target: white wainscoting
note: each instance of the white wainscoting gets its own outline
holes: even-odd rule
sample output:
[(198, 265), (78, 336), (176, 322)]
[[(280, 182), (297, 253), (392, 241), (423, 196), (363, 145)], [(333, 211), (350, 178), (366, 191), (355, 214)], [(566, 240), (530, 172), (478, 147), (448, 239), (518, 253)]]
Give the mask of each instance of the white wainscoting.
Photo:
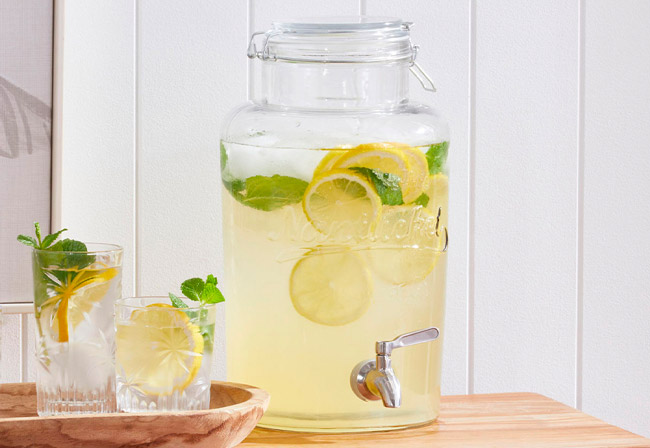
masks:
[[(538, 3), (509, 0), (335, 0), (237, 1), (117, 0), (110, 2), (61, 2), (64, 24), (62, 108), (61, 196), (60, 223), (81, 239), (117, 242), (126, 248), (124, 294), (162, 294), (177, 286), (179, 280), (200, 273), (223, 273), (218, 161), (219, 125), (228, 110), (246, 99), (255, 66), (244, 56), (248, 37), (254, 31), (268, 28), (272, 19), (294, 16), (371, 14), (399, 16), (416, 22), (412, 39), (421, 46), (419, 61), (434, 78), (439, 91), (433, 96), (412, 83), (413, 98), (435, 104), (449, 119), (453, 132), (450, 160), (452, 176), (448, 300), (443, 392), (449, 394), (521, 391), (539, 392), (639, 434), (650, 436), (650, 175), (650, 2), (643, 0), (546, 0)], [(29, 367), (22, 366), (16, 338), (22, 317), (8, 315), (3, 331), (5, 381), (29, 378)], [(216, 360), (214, 377), (224, 378), (224, 355)], [(217, 337), (223, 354), (223, 319), (220, 315)]]

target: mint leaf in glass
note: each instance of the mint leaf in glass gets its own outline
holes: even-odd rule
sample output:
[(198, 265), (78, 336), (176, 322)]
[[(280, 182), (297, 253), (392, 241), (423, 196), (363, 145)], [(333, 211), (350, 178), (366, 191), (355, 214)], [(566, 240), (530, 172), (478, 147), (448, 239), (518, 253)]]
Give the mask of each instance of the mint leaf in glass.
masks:
[(423, 193), (420, 196), (413, 201), (413, 204), (418, 205), (425, 207), (427, 206), (430, 200), (429, 196), (427, 194)]
[(364, 167), (352, 167), (350, 169), (364, 176), (374, 185), (375, 189), (383, 204), (388, 205), (399, 205), (403, 204), (403, 200), (401, 188), (399, 184), (400, 180), (399, 176), (390, 173), (386, 173), (376, 170)]
[(205, 283), (202, 279), (198, 278), (192, 278), (185, 281), (181, 284), (181, 292), (189, 299), (193, 301), (199, 301), (202, 293), (205, 287)]
[(221, 292), (214, 283), (206, 283), (205, 287), (201, 295), (201, 303), (219, 303), (225, 301), (225, 299)]
[(37, 240), (32, 237), (24, 235), (20, 234), (22, 235), (18, 235), (17, 240), (23, 244), (24, 244), (31, 247), (37, 248), (41, 247), (40, 246)]
[(271, 211), (282, 207), (288, 205), (300, 202), (308, 185), (306, 181), (292, 177), (277, 174), (270, 177), (266, 176), (255, 176), (248, 178), (244, 181), (245, 189), (239, 191), (235, 198), (243, 204), (256, 209), (266, 211)]
[(179, 297), (172, 293), (169, 293), (169, 295), (172, 305), (177, 308), (188, 308), (188, 305), (183, 302)]
[[(201, 305), (215, 303), (219, 303), (225, 301), (225, 298), (217, 286), (218, 281), (214, 275), (210, 274), (205, 281), (200, 278), (192, 278), (184, 281), (181, 285), (181, 292), (189, 299), (195, 301), (199, 301)], [(170, 292), (169, 295), (172, 305), (177, 308), (186, 308), (188, 307), (182, 299)]]
[(42, 245), (41, 232), (40, 225), (38, 222), (34, 222), (35, 232), (39, 245), (40, 248)]
[(429, 171), (430, 175), (436, 174), (443, 171), (447, 159), (448, 153), (449, 144), (448, 140), (443, 142), (431, 145), (425, 154), (428, 163)]
[(43, 240), (41, 245), (41, 249), (45, 249), (49, 248), (52, 244), (63, 232), (69, 230), (65, 228), (53, 234), (46, 236)]

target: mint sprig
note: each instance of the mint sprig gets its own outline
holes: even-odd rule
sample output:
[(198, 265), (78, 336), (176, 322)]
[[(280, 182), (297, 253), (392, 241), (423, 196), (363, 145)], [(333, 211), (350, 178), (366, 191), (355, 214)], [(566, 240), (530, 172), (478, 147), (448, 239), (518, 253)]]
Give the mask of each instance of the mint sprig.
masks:
[[(210, 273), (205, 281), (200, 278), (192, 278), (184, 281), (181, 285), (181, 291), (189, 300), (198, 301), (202, 305), (222, 302), (226, 300), (217, 286), (217, 278)], [(213, 348), (214, 332), (214, 324), (211, 325), (201, 326), (200, 330), (204, 343), (204, 349), (211, 352)], [(180, 298), (173, 293), (169, 293), (169, 297), (172, 305), (178, 309), (185, 309), (190, 307)], [(191, 318), (199, 317), (202, 320), (207, 318), (208, 314), (207, 309), (201, 309), (197, 315), (197, 311), (187, 310), (184, 312)]]
[[(41, 234), (41, 230), (39, 222), (34, 222), (34, 224), (36, 239), (32, 237), (22, 234), (18, 235), (17, 240), (22, 243), (28, 246), (33, 247), (37, 249), (43, 250), (47, 249), (54, 250), (61, 250), (59, 249), (49, 248), (54, 242), (63, 232), (69, 229), (63, 229), (53, 234), (48, 235), (42, 240)], [(83, 243), (77, 242), (78, 243), (83, 245)], [(85, 244), (83, 249), (85, 251)]]
[[(192, 278), (184, 281), (181, 285), (181, 291), (185, 297), (192, 301), (198, 301), (202, 305), (206, 304), (219, 303), (226, 300), (220, 290), (216, 286), (218, 282), (216, 277), (210, 274), (205, 281), (200, 278)], [(188, 306), (181, 298), (170, 292), (169, 295), (172, 305), (177, 308), (188, 308)]]

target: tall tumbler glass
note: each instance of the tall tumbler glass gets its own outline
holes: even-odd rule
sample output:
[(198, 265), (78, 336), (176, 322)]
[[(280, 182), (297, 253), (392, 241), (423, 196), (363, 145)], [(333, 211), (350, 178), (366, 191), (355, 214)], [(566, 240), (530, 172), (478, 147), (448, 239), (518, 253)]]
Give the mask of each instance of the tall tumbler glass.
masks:
[(121, 282), (122, 248), (116, 245), (89, 243), (86, 251), (73, 252), (33, 249), (33, 267), (37, 371), (37, 411), (40, 416), (74, 413), (107, 413), (116, 411), (114, 368), (115, 343), (114, 338), (113, 310), (115, 301), (121, 297)]

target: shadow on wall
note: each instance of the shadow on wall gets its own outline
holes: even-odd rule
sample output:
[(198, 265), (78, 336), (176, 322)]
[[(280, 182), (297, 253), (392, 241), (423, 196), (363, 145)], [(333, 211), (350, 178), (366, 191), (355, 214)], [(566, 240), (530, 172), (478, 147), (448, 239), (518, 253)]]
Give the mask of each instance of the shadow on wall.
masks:
[(51, 126), (52, 122), (51, 107), (32, 95), (0, 76), (0, 157), (11, 158), (17, 158), (22, 150), (32, 155), (34, 148), (34, 140), (39, 141), (46, 137), (48, 145), (37, 144), (35, 148), (48, 149), (51, 145)]

